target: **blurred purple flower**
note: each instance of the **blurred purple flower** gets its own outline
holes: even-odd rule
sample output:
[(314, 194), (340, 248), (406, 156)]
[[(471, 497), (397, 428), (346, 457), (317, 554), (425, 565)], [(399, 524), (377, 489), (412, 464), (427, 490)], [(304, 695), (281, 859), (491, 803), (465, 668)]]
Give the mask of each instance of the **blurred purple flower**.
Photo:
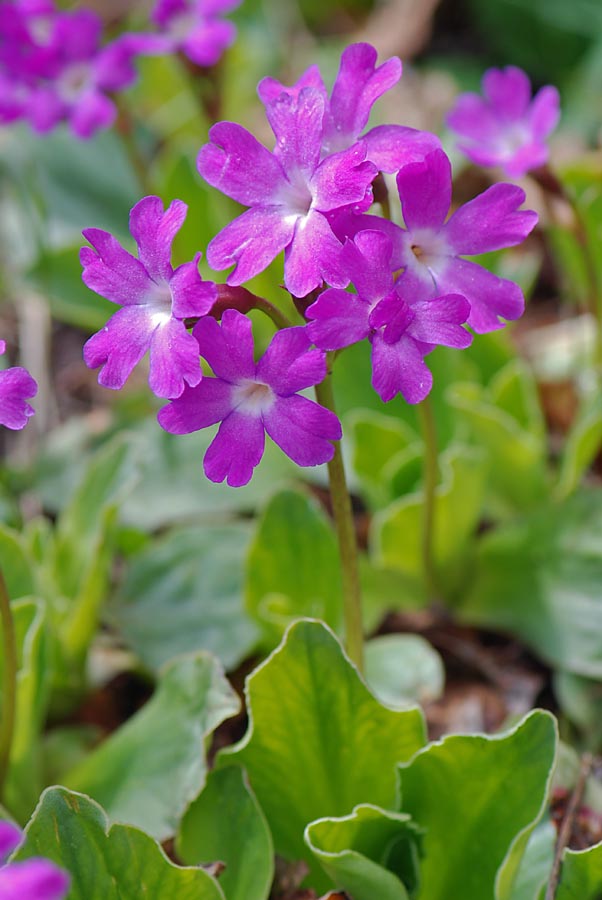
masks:
[(470, 312), (470, 305), (463, 296), (451, 294), (428, 300), (407, 300), (395, 285), (392, 262), (392, 243), (389, 237), (380, 231), (365, 230), (359, 233), (353, 241), (347, 241), (343, 250), (342, 260), (357, 291), (355, 295), (339, 289), (327, 289), (307, 310), (307, 316), (312, 320), (307, 327), (308, 334), (314, 344), (324, 350), (336, 350), (366, 338), (370, 339), (372, 347), (372, 385), (384, 402), (389, 401), (399, 392), (408, 403), (418, 403), (424, 399), (432, 387), (432, 376), (423, 359), (437, 345), (465, 348), (471, 344), (472, 336), (462, 327)]
[(547, 161), (549, 152), (546, 140), (557, 125), (560, 115), (558, 90), (552, 86), (543, 87), (531, 100), (531, 84), (525, 72), (512, 66), (502, 69), (490, 69), (484, 73), (482, 83), (483, 97), (475, 93), (461, 94), (447, 118), (447, 125), (462, 139), (458, 146), (475, 164), (486, 166), (501, 166), (509, 177), (519, 177)]
[(266, 112), (276, 139), (275, 151), (271, 153), (244, 128), (234, 123), (222, 122), (210, 128), (210, 143), (201, 148), (198, 160), (199, 173), (208, 183), (250, 208), (223, 229), (207, 246), (207, 259), (212, 269), (223, 270), (235, 263), (235, 268), (227, 278), (228, 284), (239, 285), (262, 271), (281, 251), (285, 251), (284, 284), (294, 296), (303, 297), (323, 282), (342, 287), (348, 282), (339, 265), (341, 245), (330, 227), (327, 214), (342, 207), (370, 202), (371, 183), (378, 170), (365, 159), (367, 146), (361, 141), (320, 161), (324, 126), (325, 99), (321, 91), (313, 87), (302, 87), (297, 94), (282, 94), (267, 106)]
[(367, 124), (373, 104), (399, 81), (402, 71), (402, 62), (395, 56), (376, 67), (377, 51), (368, 43), (358, 43), (349, 46), (342, 53), (339, 71), (329, 99), (318, 65), (311, 66), (292, 87), (287, 87), (272, 78), (263, 78), (258, 87), (258, 93), (266, 108), (283, 94), (296, 97), (304, 87), (313, 87), (323, 95), (325, 108), (322, 141), (322, 157), (346, 149), (362, 138), (366, 145), (366, 159), (374, 163), (379, 170), (389, 173), (396, 172), (407, 163), (421, 160), (430, 151), (440, 147), (440, 141), (435, 135), (400, 125), (383, 125), (374, 127), (362, 135)]
[(141, 199), (130, 212), (130, 230), (138, 246), (139, 259), (127, 252), (111, 234), (95, 228), (86, 229), (83, 233), (94, 249), (83, 247), (80, 254), (85, 284), (93, 291), (122, 306), (109, 320), (106, 326), (87, 341), (84, 348), (84, 360), (90, 368), (102, 367), (98, 381), (107, 388), (121, 389), (136, 364), (150, 351), (149, 386), (156, 395), (165, 399), (180, 396), (186, 384), (197, 385), (202, 378), (197, 341), (186, 329), (183, 319), (207, 315), (218, 296), (214, 282), (203, 281), (198, 271), (199, 252), (192, 261), (173, 269), (170, 262), (172, 243), (186, 217), (187, 205), (175, 199), (165, 212), (160, 197), (150, 196)]
[[(20, 430), (24, 428), (29, 418), (34, 415), (34, 409), (27, 401), (35, 396), (37, 392), (37, 383), (27, 370), (21, 367), (12, 367), (0, 371), (0, 424), (13, 430)], [(6, 351), (6, 343), (0, 339), (0, 355)], [(6, 829), (0, 838), (0, 857), (2, 852), (2, 841), (8, 833)]]
[(331, 460), (335, 451), (331, 442), (341, 439), (341, 426), (335, 414), (297, 393), (322, 381), (326, 376), (326, 360), (323, 351), (312, 349), (304, 327), (293, 327), (278, 331), (258, 363), (254, 362), (251, 321), (238, 311), (230, 309), (224, 312), (221, 326), (211, 317), (200, 319), (194, 330), (201, 354), (211, 366), (216, 377), (205, 377), (198, 386), (185, 389), (184, 393), (159, 412), (158, 421), (166, 431), (176, 434), (188, 433), (222, 422), (204, 457), (204, 469), (208, 478), (217, 483), (226, 479), (230, 486), (239, 487), (248, 483), (264, 452), (265, 432), (299, 466), (315, 466)]
[(26, 861), (6, 863), (6, 859), (16, 848), (21, 841), (23, 835), (19, 828), (6, 821), (0, 821), (0, 900), (64, 900), (69, 889), (70, 879), (67, 873), (48, 860), (41, 858), (32, 858)]
[(197, 65), (207, 67), (215, 65), (223, 53), (234, 41), (236, 34), (236, 26), (222, 17), (240, 5), (241, 0), (158, 0), (151, 15), (152, 21), (160, 28), (161, 34), (138, 35), (140, 42), (138, 46), (141, 52), (160, 53), (171, 53), (180, 51)]

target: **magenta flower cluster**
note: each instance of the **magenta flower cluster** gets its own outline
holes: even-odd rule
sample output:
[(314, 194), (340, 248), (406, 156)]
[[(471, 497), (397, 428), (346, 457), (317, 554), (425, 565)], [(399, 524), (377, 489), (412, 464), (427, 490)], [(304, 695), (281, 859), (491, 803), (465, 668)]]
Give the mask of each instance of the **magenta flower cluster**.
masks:
[[(92, 228), (84, 232), (92, 246), (81, 250), (86, 285), (121, 306), (105, 328), (86, 343), (85, 360), (92, 367), (102, 366), (99, 380), (108, 387), (121, 388), (136, 363), (150, 350), (150, 389), (171, 402), (159, 412), (159, 423), (168, 431), (179, 435), (221, 423), (203, 461), (208, 478), (238, 486), (248, 482), (263, 453), (266, 434), (301, 467), (330, 461), (342, 427), (333, 413), (301, 394), (327, 377), (327, 353), (367, 339), (371, 346), (374, 388), (385, 403), (400, 393), (408, 403), (422, 402), (432, 387), (432, 375), (424, 359), (437, 346), (467, 348), (474, 333), (488, 333), (521, 316), (525, 300), (518, 285), (493, 274), (468, 257), (520, 244), (537, 223), (536, 213), (521, 209), (526, 194), (513, 184), (496, 184), (449, 215), (452, 202), (452, 166), (435, 136), (394, 124), (366, 128), (373, 103), (399, 80), (402, 64), (394, 58), (378, 66), (374, 47), (358, 43), (345, 51), (330, 95), (315, 65), (290, 88), (265, 78), (258, 89), (275, 140), (272, 149), (262, 145), (248, 130), (230, 121), (214, 125), (197, 161), (203, 179), (247, 208), (208, 243), (207, 262), (213, 270), (231, 269), (225, 288), (199, 278), (197, 261), (171, 268), (171, 243), (185, 216), (185, 204), (175, 200), (165, 212), (159, 197), (146, 197), (131, 211), (131, 232), (139, 248), (136, 260), (110, 235)], [(283, 251), (283, 281), (305, 322), (280, 329), (259, 361), (255, 362), (250, 321), (243, 313), (253, 306), (252, 295), (241, 286), (265, 269)], [(374, 181), (395, 172), (404, 227), (372, 212)], [(203, 376), (198, 357), (202, 357), (214, 374)]]
[(461, 94), (447, 118), (447, 124), (460, 138), (459, 148), (476, 164), (484, 166), (500, 166), (508, 177), (518, 177), (546, 163), (549, 153), (546, 140), (558, 123), (560, 115), (559, 93), (554, 86), (545, 86), (532, 99), (531, 83), (525, 72), (512, 66), (502, 69), (491, 69), (485, 72), (482, 82), (483, 96), (473, 93)]
[(47, 859), (41, 858), (34, 858), (21, 862), (6, 862), (11, 853), (17, 848), (23, 837), (21, 830), (7, 821), (0, 821), (0, 899), (5, 900), (64, 900), (69, 889), (70, 879), (66, 872)]
[(67, 122), (76, 137), (87, 139), (97, 131), (111, 126), (117, 117), (117, 108), (113, 96), (131, 85), (136, 79), (135, 58), (142, 54), (165, 54), (180, 51), (201, 66), (212, 66), (235, 38), (235, 26), (220, 17), (239, 4), (240, 0), (158, 0), (150, 18), (158, 31), (138, 34), (126, 33), (111, 41), (103, 42), (103, 22), (94, 11), (84, 8), (68, 11), (56, 10), (53, 0), (13, 0), (0, 3), (0, 124), (8, 124), (17, 120), (26, 120), (37, 133), (50, 132), (59, 122)]

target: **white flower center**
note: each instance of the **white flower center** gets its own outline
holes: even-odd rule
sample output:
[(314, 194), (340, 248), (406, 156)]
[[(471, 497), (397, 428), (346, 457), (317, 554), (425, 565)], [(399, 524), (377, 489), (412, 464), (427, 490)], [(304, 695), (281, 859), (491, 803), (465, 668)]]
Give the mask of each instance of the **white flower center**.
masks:
[(519, 121), (508, 125), (504, 125), (496, 142), (498, 151), (503, 158), (511, 158), (523, 147), (531, 141), (531, 133), (527, 123)]
[(30, 18), (27, 24), (32, 40), (39, 46), (45, 46), (49, 44), (52, 36), (53, 28), (53, 17), (50, 15), (37, 15)]
[(167, 281), (154, 284), (146, 298), (145, 303), (149, 313), (152, 324), (157, 327), (166, 324), (172, 317), (172, 295), (170, 287)]
[(411, 270), (419, 274), (422, 270), (424, 273), (441, 274), (446, 266), (451, 254), (446, 238), (442, 234), (429, 229), (416, 229), (407, 233), (404, 240), (405, 247), (404, 260), (404, 265)]
[(272, 406), (275, 399), (274, 394), (270, 386), (264, 383), (249, 380), (245, 380), (235, 387), (232, 396), (233, 404), (237, 411), (258, 417)]
[(305, 176), (301, 171), (288, 173), (288, 181), (282, 188), (275, 199), (285, 208), (287, 215), (296, 218), (306, 216), (309, 212), (313, 202), (313, 198)]
[(61, 97), (66, 103), (73, 103), (87, 87), (90, 82), (91, 72), (89, 63), (79, 62), (71, 65), (65, 68), (58, 78), (56, 83), (58, 92)]

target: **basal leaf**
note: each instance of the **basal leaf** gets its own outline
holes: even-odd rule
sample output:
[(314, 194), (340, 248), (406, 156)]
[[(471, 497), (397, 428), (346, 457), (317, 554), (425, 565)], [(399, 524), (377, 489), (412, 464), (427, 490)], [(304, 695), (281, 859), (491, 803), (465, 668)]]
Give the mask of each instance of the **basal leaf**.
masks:
[(267, 900), (271, 887), (274, 871), (272, 838), (265, 818), (242, 769), (232, 766), (210, 773), (203, 791), (188, 809), (182, 821), (176, 844), (179, 858), (190, 866), (220, 861), (226, 865), (220, 877), (220, 884), (228, 900)]
[(444, 683), (444, 668), (441, 658), (435, 649), (423, 638), (418, 635), (408, 634), (388, 634), (373, 638), (365, 644), (365, 675), (368, 685), (381, 702), (396, 706), (417, 703), (423, 704), (436, 699), (442, 694)]
[(198, 794), (206, 777), (205, 740), (223, 720), (235, 714), (239, 707), (238, 697), (229, 686), (217, 661), (207, 653), (178, 658), (165, 668), (155, 693), (148, 703), (65, 777), (67, 785), (88, 794), (104, 806), (112, 820), (137, 825), (160, 840), (173, 836), (188, 805)]
[[(424, 830), (420, 896), (432, 900), (449, 900), (450, 890), (461, 891), (462, 900), (483, 900), (488, 897), (504, 900), (511, 897), (512, 886), (528, 836), (541, 814), (545, 802), (556, 749), (556, 725), (552, 715), (535, 710), (510, 732), (492, 737), (483, 735), (451, 736), (427, 746), (408, 763), (400, 767), (402, 809)], [(520, 854), (512, 852), (518, 846)]]
[[(602, 842), (583, 851), (565, 850), (563, 857), (560, 881), (555, 900), (599, 900), (602, 895)], [(543, 900), (544, 895), (543, 890), (539, 900)]]
[(150, 900), (225, 900), (223, 892), (216, 881), (202, 869), (178, 867), (171, 863), (155, 840), (137, 829), (119, 824), (109, 827), (108, 819), (100, 806), (85, 796), (58, 787), (46, 789), (26, 830), (26, 840), (13, 857), (20, 861), (37, 855), (49, 858), (69, 872), (72, 881), (67, 900)]
[(306, 825), (318, 818), (345, 815), (357, 804), (368, 802), (391, 808), (396, 800), (396, 761), (408, 759), (424, 742), (424, 723), (420, 710), (394, 711), (380, 704), (370, 693), (330, 630), (322, 622), (300, 621), (290, 627), (279, 647), (248, 679), (246, 689), (250, 722), (247, 734), (239, 744), (222, 752), (217, 759), (223, 765), (233, 761), (245, 766), (253, 789), (265, 813), (273, 834), (276, 851), (291, 860), (302, 859), (315, 863), (302, 838)]

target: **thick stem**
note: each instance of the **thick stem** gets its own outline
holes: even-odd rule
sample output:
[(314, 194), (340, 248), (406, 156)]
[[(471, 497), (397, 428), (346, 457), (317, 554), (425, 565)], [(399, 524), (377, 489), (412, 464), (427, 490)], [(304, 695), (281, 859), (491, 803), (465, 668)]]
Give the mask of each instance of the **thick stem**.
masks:
[[(334, 442), (334, 455), (328, 466), (331, 502), (340, 555), (343, 595), (343, 608), (345, 628), (345, 640), (347, 653), (359, 670), (363, 671), (363, 637), (362, 614), (357, 541), (350, 494), (348, 490), (340, 442)], [(334, 394), (332, 384), (332, 377), (329, 373), (325, 380), (315, 387), (316, 397), (321, 405), (335, 412)]]
[(438, 455), (435, 422), (432, 405), (428, 396), (417, 407), (425, 449), (424, 456), (423, 479), (423, 506), (422, 539), (421, 543), (423, 570), (425, 581), (431, 600), (436, 598), (438, 591), (433, 547), (434, 543), (436, 504), (436, 491), (438, 476)]
[(4, 787), (8, 771), (15, 726), (18, 659), (14, 624), (8, 591), (2, 571), (0, 569), (0, 616), (2, 624), (3, 659), (3, 676), (2, 717), (0, 727), (0, 803), (4, 798)]
[[(254, 309), (258, 309), (272, 320), (275, 326), (279, 329), (291, 327), (293, 324), (284, 313), (268, 300), (255, 294), (240, 286), (218, 285), (218, 298), (209, 313), (219, 320), (226, 309), (235, 309), (245, 314)], [(191, 322), (195, 320), (186, 320)]]

